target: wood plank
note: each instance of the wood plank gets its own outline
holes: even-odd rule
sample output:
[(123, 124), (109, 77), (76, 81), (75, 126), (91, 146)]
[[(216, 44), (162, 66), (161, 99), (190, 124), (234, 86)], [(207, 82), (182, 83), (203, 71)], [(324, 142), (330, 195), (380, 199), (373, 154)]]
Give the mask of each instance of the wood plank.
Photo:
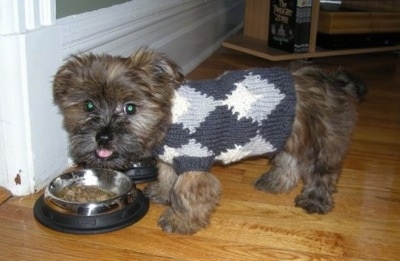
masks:
[(309, 47), (309, 51), (307, 52), (315, 52), (317, 47), (316, 44), (317, 38), (317, 34), (318, 24), (319, 20), (318, 19), (320, 11), (320, 1), (314, 1), (316, 0), (312, 1), (312, 9), (310, 30)]
[(269, 20), (270, 4), (270, 0), (246, 0), (245, 10), (244, 25), (244, 34), (247, 36), (252, 37), (263, 40), (267, 42), (268, 40)]
[(400, 13), (392, 12), (337, 12), (319, 11), (318, 32), (329, 34), (350, 34), (373, 33), (396, 33), (400, 32)]
[(0, 205), (6, 201), (7, 199), (11, 197), (11, 193), (6, 189), (2, 187), (0, 187)]
[(380, 47), (362, 48), (354, 49), (332, 50), (328, 50), (318, 49), (314, 52), (302, 53), (290, 53), (268, 47), (267, 43), (261, 40), (243, 35), (239, 34), (231, 37), (224, 41), (222, 45), (227, 48), (241, 52), (272, 61), (280, 61), (300, 59), (334, 56), (348, 55), (357, 54), (370, 53), (392, 51), (400, 49), (400, 45), (392, 46)]

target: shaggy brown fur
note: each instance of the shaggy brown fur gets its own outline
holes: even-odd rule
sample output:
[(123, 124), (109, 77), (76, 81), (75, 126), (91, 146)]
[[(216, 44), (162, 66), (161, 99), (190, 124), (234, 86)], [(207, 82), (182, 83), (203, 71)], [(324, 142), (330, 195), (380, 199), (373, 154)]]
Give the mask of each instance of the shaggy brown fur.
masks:
[[(83, 164), (89, 167), (99, 167), (115, 169), (124, 169), (133, 161), (147, 156), (161, 141), (171, 121), (170, 107), (174, 89), (182, 83), (184, 79), (176, 64), (160, 54), (141, 49), (129, 58), (115, 57), (107, 55), (97, 55), (91, 54), (73, 57), (59, 69), (54, 78), (53, 89), (54, 103), (58, 105), (64, 118), (64, 126), (69, 135), (70, 141), (70, 154), (77, 164)], [(101, 151), (107, 150), (113, 154), (106, 158), (99, 155)], [(126, 110), (129, 106), (133, 106), (134, 112), (130, 115)], [(92, 104), (93, 108), (86, 108), (88, 103)]]
[[(175, 89), (183, 83), (184, 79), (177, 65), (163, 55), (147, 49), (141, 49), (128, 58), (89, 54), (73, 57), (60, 68), (55, 77), (54, 84), (54, 101), (59, 107), (64, 117), (64, 125), (70, 139), (70, 154), (77, 163), (92, 167), (123, 169), (131, 162), (151, 155), (156, 146), (161, 143), (171, 123), (171, 103)], [(329, 74), (313, 67), (304, 67), (293, 72), (297, 94), (296, 115), (291, 135), (287, 141), (284, 149), (271, 159), (272, 168), (253, 183), (257, 189), (273, 193), (290, 191), (302, 179), (304, 183), (303, 191), (295, 200), (297, 206), (301, 207), (310, 213), (328, 213), (334, 206), (332, 196), (340, 174), (342, 161), (347, 149), (352, 130), (357, 119), (356, 104), (366, 91), (364, 85), (342, 70)], [(209, 172), (191, 171), (178, 175), (172, 166), (159, 160), (159, 174), (158, 181), (149, 184), (143, 192), (155, 202), (170, 205), (160, 218), (158, 224), (164, 231), (191, 234), (207, 226), (220, 197), (221, 189), (219, 181)]]

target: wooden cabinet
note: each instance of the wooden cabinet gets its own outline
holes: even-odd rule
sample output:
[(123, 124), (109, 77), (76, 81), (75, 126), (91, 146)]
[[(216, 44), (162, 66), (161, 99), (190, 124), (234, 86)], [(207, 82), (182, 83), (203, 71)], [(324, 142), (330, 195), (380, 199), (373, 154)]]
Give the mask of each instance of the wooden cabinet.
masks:
[[(272, 48), (268, 47), (269, 10), (270, 6), (270, 0), (246, 0), (246, 4), (243, 34), (239, 34), (232, 36), (223, 42), (223, 46), (234, 50), (246, 53), (269, 60), (274, 61), (331, 56), (378, 52), (387, 51), (400, 50), (400, 45), (378, 47), (331, 50), (322, 49), (316, 46), (318, 26), (320, 15), (320, 4), (318, 0), (313, 0), (311, 27), (309, 43), (309, 51), (306, 53), (290, 53)], [(394, 31), (400, 32), (400, 27), (398, 23), (398, 18), (400, 18), (400, 12), (394, 13), (387, 13), (395, 19), (389, 22)], [(379, 33), (379, 25), (375, 30)], [(371, 15), (374, 12), (366, 12)], [(321, 12), (321, 15), (328, 15)]]

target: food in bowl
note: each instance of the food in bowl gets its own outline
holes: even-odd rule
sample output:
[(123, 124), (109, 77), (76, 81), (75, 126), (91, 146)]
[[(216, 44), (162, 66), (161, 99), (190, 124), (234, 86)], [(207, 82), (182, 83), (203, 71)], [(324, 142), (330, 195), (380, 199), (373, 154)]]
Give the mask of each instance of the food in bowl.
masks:
[(71, 186), (65, 187), (60, 191), (58, 196), (63, 199), (67, 201), (85, 203), (95, 203), (111, 199), (117, 196), (117, 194), (111, 191), (107, 191), (96, 186), (88, 186), (81, 184), (72, 184)]

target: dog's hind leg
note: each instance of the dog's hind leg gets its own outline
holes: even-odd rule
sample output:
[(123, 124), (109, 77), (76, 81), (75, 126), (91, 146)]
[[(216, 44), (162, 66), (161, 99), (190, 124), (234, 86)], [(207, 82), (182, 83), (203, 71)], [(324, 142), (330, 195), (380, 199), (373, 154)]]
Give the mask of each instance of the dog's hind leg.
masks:
[(324, 214), (332, 210), (334, 203), (332, 194), (336, 191), (336, 184), (339, 177), (341, 167), (340, 164), (331, 165), (331, 163), (323, 162), (315, 162), (315, 164), (308, 166), (302, 166), (308, 169), (308, 171), (304, 173), (303, 177), (304, 185), (303, 189), (300, 195), (296, 197), (295, 202), (297, 206), (302, 208), (309, 213), (313, 213)]
[(332, 210), (334, 204), (333, 197), (342, 167), (342, 162), (347, 151), (348, 146), (353, 128), (357, 117), (355, 99), (340, 87), (344, 84), (341, 81), (333, 80), (327, 75), (315, 69), (308, 69), (306, 68), (299, 72), (296, 78), (298, 83), (296, 87), (298, 97), (298, 101), (296, 109), (296, 117), (291, 136), (286, 145), (286, 150), (291, 152), (298, 160), (298, 170), (304, 182), (304, 186), (301, 194), (295, 198), (296, 206), (301, 207), (309, 213), (315, 213), (324, 214)]
[(336, 185), (341, 169), (341, 161), (345, 152), (343, 142), (331, 140), (317, 135), (311, 138), (315, 142), (303, 142), (298, 143), (299, 139), (295, 138), (299, 132), (297, 128), (295, 128), (286, 145), (285, 150), (278, 153), (275, 157), (271, 159), (271, 169), (254, 182), (255, 189), (272, 193), (288, 192), (297, 185), (300, 179), (305, 183), (302, 192), (295, 200), (296, 206), (301, 207), (309, 213), (318, 213), (323, 214), (329, 212), (334, 206), (332, 195), (335, 191)]
[(254, 183), (255, 188), (259, 190), (272, 193), (276, 193), (287, 192), (291, 190), (295, 186), (296, 186), (300, 178), (298, 167), (298, 160), (289, 153), (285, 151), (282, 151), (275, 156), (271, 161), (271, 169), (256, 180)]
[(217, 203), (218, 203), (221, 191), (220, 184), (218, 180), (211, 173), (202, 171), (190, 171), (179, 175), (171, 191), (171, 206), (160, 216), (158, 223), (162, 230), (167, 232), (185, 234), (192, 234), (209, 225), (211, 215), (214, 210)]

